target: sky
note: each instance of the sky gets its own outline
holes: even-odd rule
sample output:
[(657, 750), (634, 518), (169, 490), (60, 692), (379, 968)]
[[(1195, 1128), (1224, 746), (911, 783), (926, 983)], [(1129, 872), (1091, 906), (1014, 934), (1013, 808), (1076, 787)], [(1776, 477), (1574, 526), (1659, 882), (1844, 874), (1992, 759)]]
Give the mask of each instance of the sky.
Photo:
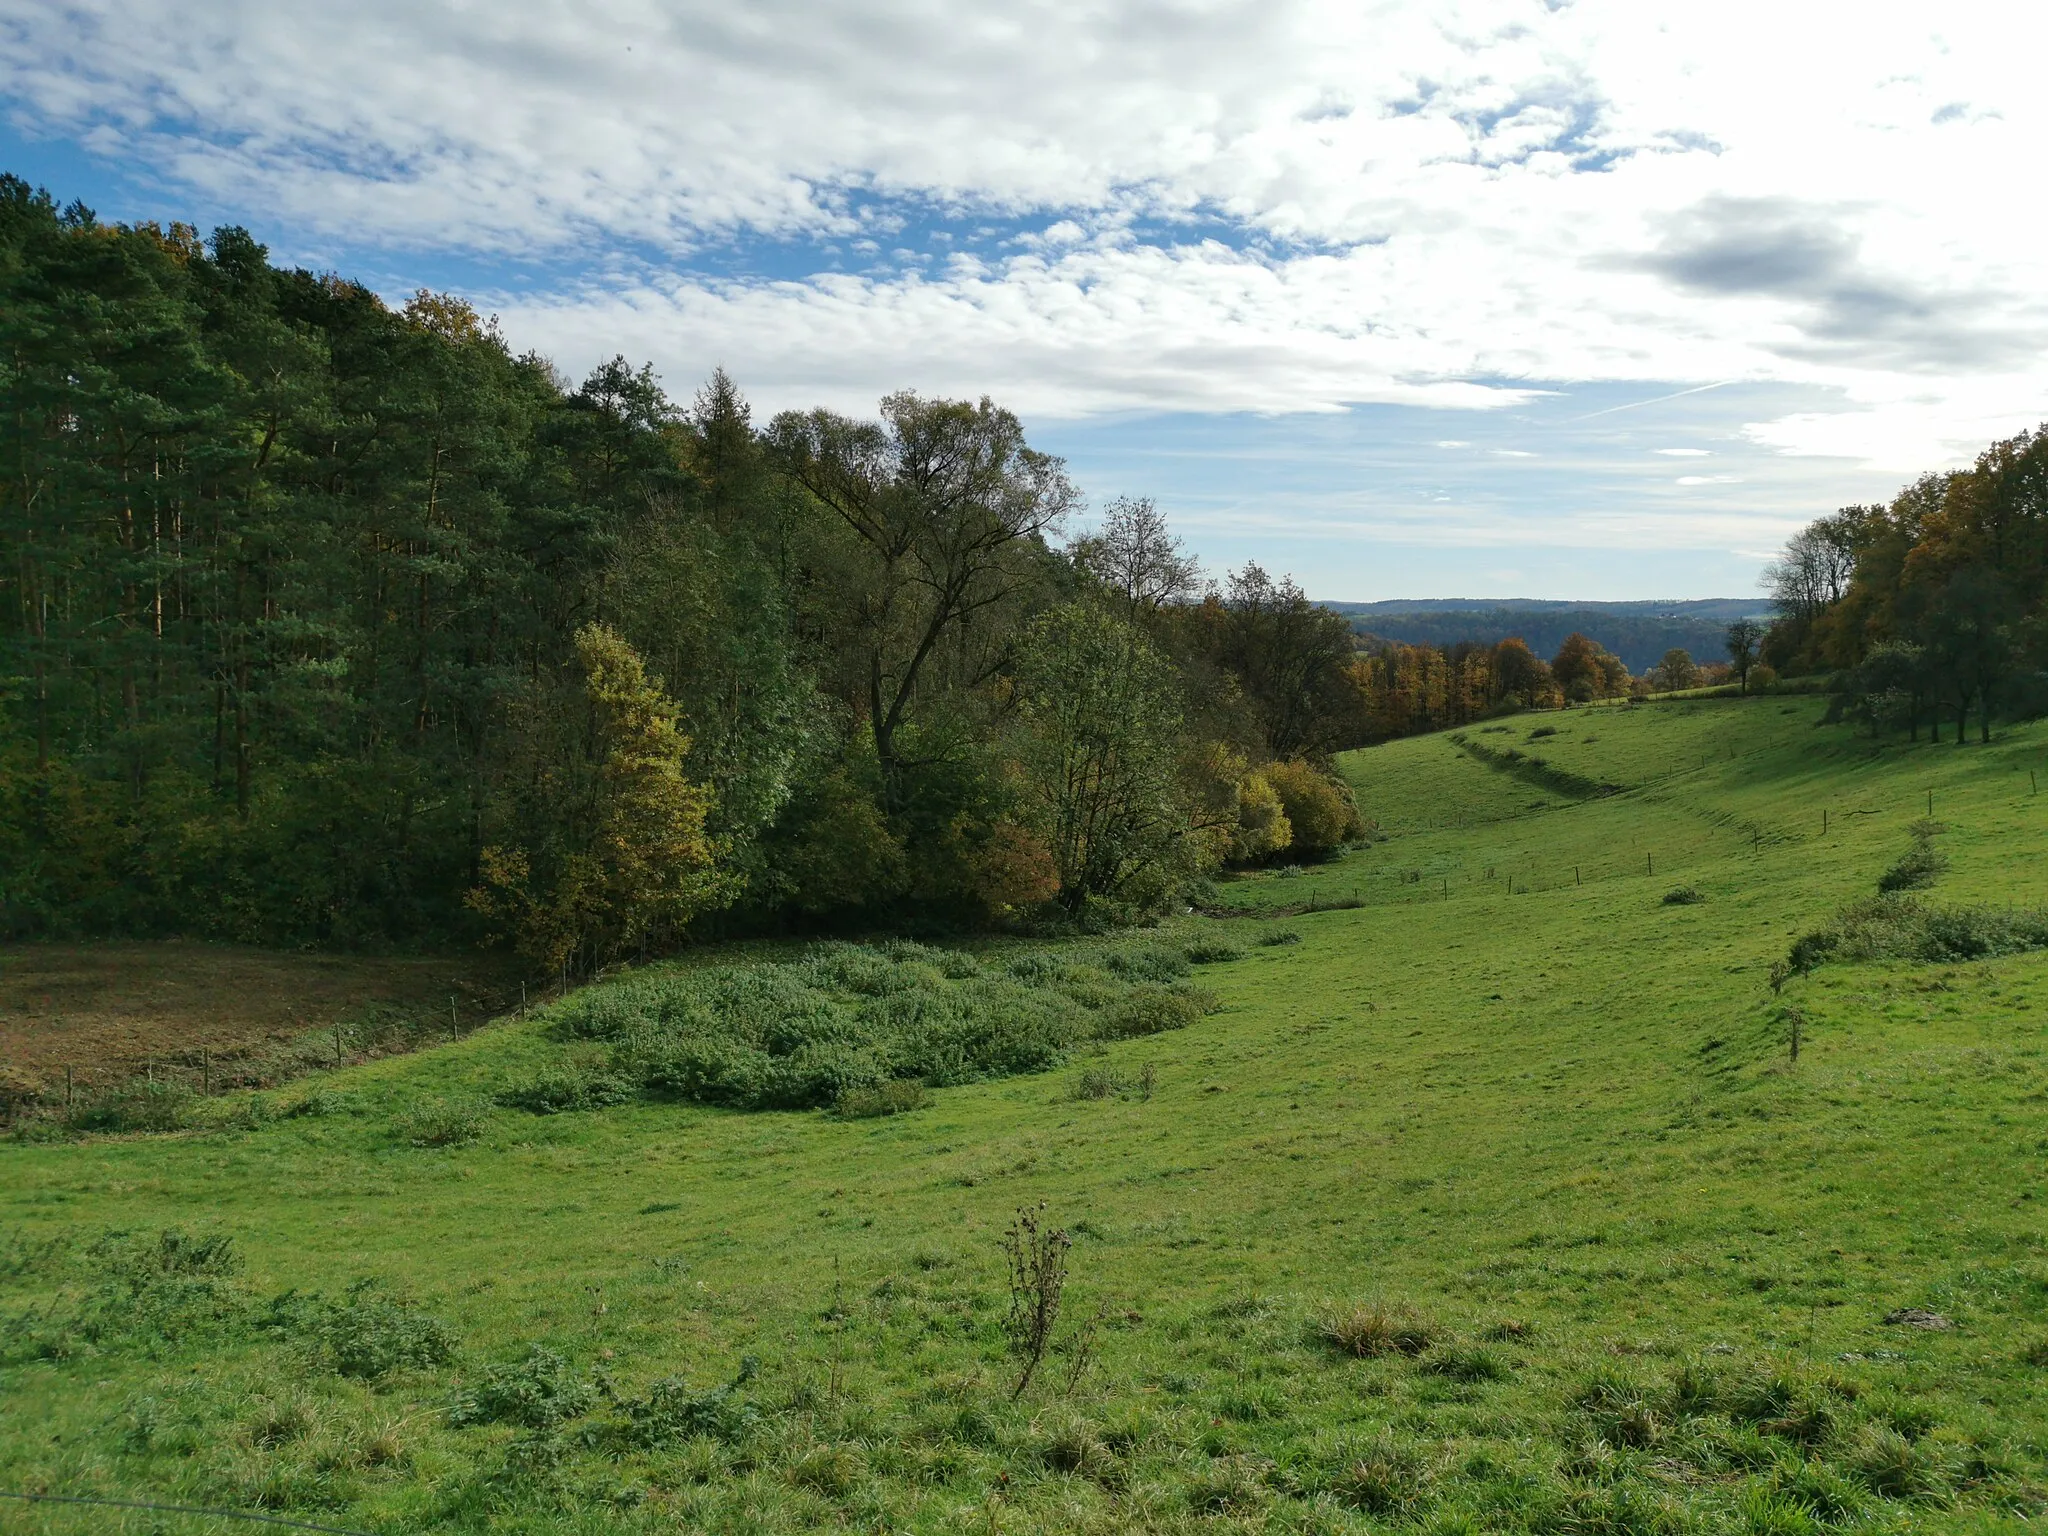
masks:
[(1254, 557), (1324, 599), (1448, 596), (1638, 598), (1746, 595), (1790, 531), (2048, 419), (2048, 252), (2035, 187), (2048, 103), (2033, 74), (2048, 38), (2048, 7), (1982, 0), (1927, 5), (1828, 0), (1343, 0), (1004, 0), (746, 0), (469, 0), (0, 0), (0, 165), (113, 219), (245, 225), (283, 262), (343, 271), (398, 301), (421, 286), (462, 293), (573, 377), (615, 353), (651, 362), (678, 399), (724, 365), (758, 414), (820, 404), (866, 414), (892, 389), (997, 400), (1023, 417), (1034, 445), (1062, 454), (1091, 502), (1150, 494), (1213, 571)]

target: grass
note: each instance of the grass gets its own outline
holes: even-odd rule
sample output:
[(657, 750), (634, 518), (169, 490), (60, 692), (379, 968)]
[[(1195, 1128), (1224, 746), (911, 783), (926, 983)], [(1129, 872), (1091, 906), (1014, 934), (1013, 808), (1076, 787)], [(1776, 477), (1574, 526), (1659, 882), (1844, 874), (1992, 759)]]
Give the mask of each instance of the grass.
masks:
[[(2048, 906), (2048, 804), (2027, 792), (2048, 728), (2016, 727), (1991, 746), (1877, 746), (1818, 720), (1820, 701), (1771, 697), (1562, 712), (1473, 739), (1514, 746), (1545, 724), (1540, 756), (1622, 793), (1572, 802), (1484, 765), (1439, 736), (1386, 744), (1343, 763), (1384, 838), (1330, 863), (1224, 883), (1229, 903), (1260, 913), (1324, 904), (1287, 922), (1192, 918), (1131, 945), (1219, 946), (1237, 956), (1197, 973), (1223, 1010), (1140, 1040), (1074, 1039), (1069, 1066), (932, 1089), (916, 1112), (743, 1111), (641, 1097), (551, 1113), (480, 1105), (582, 1060), (548, 1015), (207, 1108), (207, 1129), (0, 1147), (0, 1486), (238, 1506), (376, 1532), (892, 1529), (912, 1531), (2021, 1531), (2048, 1511), (2048, 1240), (2042, 1228), (2048, 952), (1961, 962), (1835, 960), (1769, 985), (1790, 944), (1868, 900), (1932, 807), (1946, 869), (1912, 900), (1944, 911)], [(1023, 1204), (1073, 1234), (1061, 1325), (1036, 1384), (1011, 1405), (1001, 1234)], [(216, 1531), (224, 1523), (37, 1506), (0, 1515), (10, 1531)], [(1885, 1324), (1907, 1307), (1942, 1314), (1947, 1330)], [(1151, 1070), (1149, 1096), (1099, 1088)], [(1797, 1064), (1786, 1054), (1788, 1009), (1805, 1035)]]

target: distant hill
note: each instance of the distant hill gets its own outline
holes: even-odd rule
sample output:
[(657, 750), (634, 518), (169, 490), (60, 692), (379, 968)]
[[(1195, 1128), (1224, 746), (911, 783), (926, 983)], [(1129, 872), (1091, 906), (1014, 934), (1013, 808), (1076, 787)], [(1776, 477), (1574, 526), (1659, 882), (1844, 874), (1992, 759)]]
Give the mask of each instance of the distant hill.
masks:
[(1491, 644), (1510, 637), (1521, 637), (1539, 656), (1549, 659), (1572, 632), (1583, 632), (1620, 657), (1634, 673), (1655, 665), (1669, 648), (1684, 648), (1700, 661), (1721, 660), (1726, 625), (1740, 617), (1768, 618), (1771, 611), (1768, 599), (1756, 597), (1671, 601), (1582, 602), (1527, 599), (1456, 599), (1393, 600), (1369, 603), (1328, 602), (1322, 605), (1347, 617), (1356, 632), (1406, 644), (1453, 645), (1463, 641)]

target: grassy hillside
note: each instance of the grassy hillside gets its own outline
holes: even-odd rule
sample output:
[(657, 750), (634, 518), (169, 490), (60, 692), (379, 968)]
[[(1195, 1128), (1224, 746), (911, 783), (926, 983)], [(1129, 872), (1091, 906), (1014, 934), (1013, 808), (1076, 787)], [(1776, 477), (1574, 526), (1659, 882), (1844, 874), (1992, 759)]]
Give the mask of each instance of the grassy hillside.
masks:
[[(924, 1109), (868, 1120), (638, 1100), (556, 1115), (465, 1107), (539, 1073), (601, 1067), (544, 1014), (256, 1100), (217, 1100), (212, 1131), (1, 1148), (0, 1487), (258, 1508), (359, 1531), (872, 1530), (2021, 1531), (2048, 1509), (2048, 1261), (2042, 1228), (2048, 957), (1824, 966), (1772, 993), (1767, 976), (1793, 939), (1874, 890), (1932, 805), (1948, 867), (1926, 899), (1942, 903), (2048, 902), (2048, 802), (2031, 793), (2048, 728), (2017, 728), (1990, 747), (1876, 746), (1817, 721), (1819, 702), (1764, 699), (1571, 712), (1372, 748), (1344, 764), (1385, 838), (1333, 864), (1224, 883), (1222, 915), (1120, 943), (1195, 948), (1221, 1012), (1141, 1039), (1077, 1030), (1065, 1066), (935, 1091)], [(1061, 1349), (1014, 1403), (1001, 1234), (1023, 1204), (1073, 1232)], [(4, 1529), (218, 1531), (225, 1521), (46, 1506), (0, 1510)], [(1885, 1322), (1912, 1308), (1949, 1327)]]

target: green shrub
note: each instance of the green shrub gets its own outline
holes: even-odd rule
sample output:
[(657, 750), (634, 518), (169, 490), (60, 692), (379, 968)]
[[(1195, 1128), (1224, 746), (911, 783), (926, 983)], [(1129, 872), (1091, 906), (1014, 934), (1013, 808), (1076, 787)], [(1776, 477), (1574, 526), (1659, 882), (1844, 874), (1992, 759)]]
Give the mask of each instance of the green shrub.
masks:
[(789, 1465), (789, 1477), (793, 1483), (827, 1498), (842, 1499), (854, 1492), (865, 1470), (865, 1464), (857, 1448), (843, 1445), (813, 1447), (801, 1453)]
[(434, 1148), (470, 1145), (481, 1138), (485, 1125), (485, 1107), (475, 1102), (434, 1099), (412, 1106), (400, 1115), (393, 1125), (396, 1138), (416, 1147)]
[(1226, 940), (1215, 938), (1192, 940), (1185, 948), (1184, 952), (1190, 964), (1199, 965), (1233, 962), (1242, 958), (1244, 951), (1240, 946)]
[[(887, 1113), (914, 1106), (916, 1090), (1046, 1070), (1063, 1062), (1077, 1045), (1187, 1026), (1215, 1006), (1206, 994), (1174, 984), (1190, 972), (1187, 947), (1153, 943), (1017, 956), (998, 970), (951, 951), (900, 941), (877, 947), (839, 943), (816, 946), (795, 963), (724, 966), (642, 974), (574, 998), (554, 1012), (551, 1032), (561, 1041), (595, 1041), (605, 1048), (601, 1063), (557, 1066), (499, 1093), (498, 1103), (539, 1113), (597, 1107), (649, 1092), (744, 1109), (834, 1107), (851, 1114)], [(1233, 948), (1209, 950), (1210, 960), (1237, 953)]]
[(571, 1372), (561, 1355), (535, 1344), (519, 1362), (488, 1367), (483, 1382), (457, 1396), (447, 1414), (451, 1426), (505, 1423), (539, 1430), (588, 1413), (599, 1398), (596, 1386)]
[(1184, 950), (1160, 945), (1144, 946), (1109, 950), (1102, 960), (1102, 967), (1117, 978), (1135, 983), (1161, 983), (1180, 980), (1189, 974), (1189, 956)]
[(358, 1113), (362, 1107), (360, 1096), (350, 1092), (328, 1089), (315, 1089), (284, 1106), (279, 1113), (282, 1118), (320, 1118)]
[(1909, 896), (1883, 896), (1842, 909), (1828, 926), (1801, 936), (1789, 950), (1787, 962), (1793, 971), (1806, 973), (1823, 963), (1897, 959), (1939, 964), (1975, 960), (2048, 947), (2048, 908), (1939, 908), (1924, 906)]
[(1702, 903), (1707, 899), (1697, 888), (1688, 885), (1675, 888), (1665, 894), (1661, 899), (1663, 905), (1689, 905)]
[(1890, 1427), (1866, 1426), (1847, 1448), (1846, 1460), (1855, 1478), (1875, 1493), (1893, 1499), (1939, 1500), (1948, 1493), (1956, 1470), (1944, 1448), (1928, 1440), (1913, 1441)]
[(197, 1095), (181, 1083), (143, 1080), (131, 1082), (98, 1099), (73, 1109), (66, 1122), (74, 1130), (108, 1133), (162, 1133), (183, 1129), (189, 1122)]
[(1292, 945), (1301, 942), (1301, 934), (1292, 930), (1275, 930), (1264, 933), (1258, 941), (1261, 946), (1271, 947)]
[(1424, 1452), (1412, 1442), (1401, 1439), (1391, 1430), (1383, 1430), (1372, 1439), (1345, 1448), (1323, 1480), (1328, 1491), (1347, 1505), (1378, 1516), (1396, 1517), (1407, 1513), (1423, 1498), (1433, 1479), (1433, 1469)]
[(102, 1273), (139, 1289), (160, 1279), (234, 1275), (242, 1268), (232, 1237), (224, 1234), (193, 1238), (177, 1228), (164, 1229), (152, 1239), (116, 1235), (101, 1239), (88, 1252)]
[(1154, 987), (1143, 989), (1103, 1010), (1099, 1020), (1099, 1033), (1103, 1039), (1122, 1039), (1149, 1035), (1189, 1026), (1214, 1009), (1214, 1000), (1206, 994), (1187, 988)]
[(450, 1362), (455, 1352), (455, 1337), (445, 1324), (406, 1303), (377, 1293), (370, 1281), (357, 1282), (340, 1302), (288, 1292), (272, 1301), (262, 1323), (270, 1331), (306, 1342), (317, 1362), (343, 1376), (373, 1382), (398, 1371), (425, 1369)]
[(545, 1071), (524, 1084), (502, 1091), (496, 1098), (500, 1105), (541, 1115), (609, 1107), (630, 1101), (639, 1092), (635, 1080), (621, 1072), (556, 1069)]
[(1108, 1067), (1091, 1067), (1083, 1070), (1076, 1082), (1073, 1095), (1077, 1100), (1101, 1100), (1116, 1096), (1122, 1090), (1123, 1082), (1119, 1075)]
[(1927, 841), (1922, 840), (1890, 866), (1879, 878), (1878, 889), (1881, 895), (1930, 888), (1947, 867), (1947, 859)]
[(761, 1422), (761, 1410), (740, 1392), (756, 1373), (757, 1363), (749, 1356), (732, 1382), (704, 1391), (694, 1391), (679, 1377), (664, 1378), (651, 1383), (644, 1396), (627, 1404), (630, 1438), (645, 1449), (671, 1446), (701, 1436), (733, 1444), (745, 1439)]

